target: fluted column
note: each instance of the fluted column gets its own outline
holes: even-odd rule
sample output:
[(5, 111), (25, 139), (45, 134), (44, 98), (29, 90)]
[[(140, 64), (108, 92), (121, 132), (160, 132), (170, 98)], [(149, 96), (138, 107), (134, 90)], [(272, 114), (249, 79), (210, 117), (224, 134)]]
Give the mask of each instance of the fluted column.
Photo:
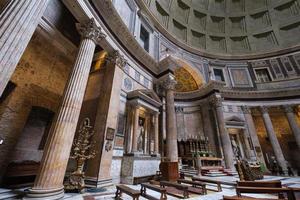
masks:
[(33, 187), (28, 194), (28, 198), (38, 198), (57, 199), (63, 197), (63, 182), (66, 169), (70, 153), (81, 108), (87, 83), (90, 69), (96, 44), (95, 43), (105, 37), (100, 28), (96, 26), (94, 20), (90, 20), (82, 24), (77, 24), (77, 27), (82, 37), (77, 57), (72, 71), (64, 92), (61, 105), (53, 123), (49, 134), (50, 138), (48, 138), (39, 170)]
[(244, 114), (246, 124), (248, 128), (249, 133), (251, 138), (252, 143), (254, 147), (254, 150), (256, 154), (257, 158), (260, 162), (266, 166), (265, 160), (262, 152), (261, 145), (260, 145), (256, 130), (255, 126), (251, 112), (251, 111), (250, 107), (246, 106), (242, 106), (242, 110)]
[(159, 118), (158, 120), (159, 116), (159, 113), (158, 112), (154, 114), (154, 154), (158, 155), (159, 153)]
[(162, 85), (165, 90), (166, 100), (166, 129), (166, 136), (167, 154), (166, 156), (170, 162), (178, 162), (178, 155), (177, 136), (176, 117), (175, 113), (174, 96), (174, 91), (176, 83), (174, 76), (168, 75), (164, 81), (163, 81)]
[(286, 105), (284, 106), (283, 107), (285, 111), (286, 115), (286, 116), (288, 120), (290, 127), (293, 133), (297, 144), (300, 149), (300, 128), (298, 124), (297, 125), (296, 117), (294, 113), (294, 110), (292, 106), (290, 105)]
[(132, 143), (132, 147), (131, 149), (132, 153), (137, 152), (137, 148), (138, 136), (139, 136), (138, 134), (139, 118), (139, 107), (137, 106), (134, 107), (133, 128)]
[(36, 28), (47, 6), (48, 0), (11, 0), (1, 13), (0, 16), (0, 96), (1, 96), (16, 67)]
[(287, 169), (287, 164), (285, 159), (280, 145), (273, 127), (271, 119), (268, 112), (268, 108), (264, 106), (260, 107), (264, 123), (267, 133), (269, 139), (278, 164), (279, 165), (281, 166), (284, 171), (288, 170)]
[(222, 103), (222, 98), (218, 95), (219, 96), (215, 96), (211, 97), (210, 102), (215, 109), (216, 113), (217, 120), (219, 129), (219, 133), (222, 145), (223, 153), (226, 167), (232, 169), (234, 169), (234, 155), (231, 142), (230, 137), (225, 126), (225, 122), (223, 114)]

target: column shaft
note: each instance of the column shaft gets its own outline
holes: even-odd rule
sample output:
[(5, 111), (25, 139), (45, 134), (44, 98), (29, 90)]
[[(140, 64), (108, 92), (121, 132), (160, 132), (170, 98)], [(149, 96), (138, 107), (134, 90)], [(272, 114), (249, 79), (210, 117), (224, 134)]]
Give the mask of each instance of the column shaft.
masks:
[(293, 133), (297, 144), (300, 149), (300, 129), (296, 119), (296, 117), (294, 113), (293, 108), (290, 106), (286, 106), (284, 107), (285, 109), (286, 117), (287, 117), (290, 127)]
[(138, 138), (138, 134), (139, 118), (139, 107), (135, 107), (134, 109), (134, 113), (133, 130), (132, 143), (132, 147), (131, 149), (132, 153), (137, 152), (137, 146)]
[(159, 114), (157, 113), (155, 113), (154, 118), (154, 154), (157, 154), (155, 155), (159, 154), (159, 119), (158, 121)]
[(232, 169), (234, 169), (234, 153), (233, 153), (231, 141), (229, 135), (225, 126), (225, 121), (224, 119), (222, 106), (221, 97), (213, 97), (212, 99), (212, 103), (216, 109), (216, 114), (219, 130), (220, 137), (222, 145), (225, 163), (226, 167)]
[(15, 0), (11, 0), (5, 8), (0, 15), (0, 59), (0, 96), (1, 96), (16, 67), (36, 28), (47, 6), (48, 0), (37, 0), (33, 1)]
[(67, 84), (65, 88), (60, 107), (52, 124), (43, 155), (38, 173), (33, 187), (26, 196), (29, 198), (44, 198), (57, 199), (63, 197), (63, 182), (66, 169), (69, 158), (78, 120), (86, 88), (95, 48), (96, 47), (95, 42), (104, 37), (99, 27), (96, 27), (94, 20), (90, 20), (84, 24), (77, 24), (77, 27), (82, 37), (77, 56), (74, 66)]
[(248, 107), (242, 107), (244, 114), (245, 119), (248, 129), (252, 143), (254, 147), (254, 150), (259, 161), (266, 166), (265, 160), (263, 155), (261, 147), (257, 134), (255, 126), (251, 112), (250, 108)]
[(167, 128), (167, 139), (166, 137), (167, 143), (167, 158), (172, 162), (178, 162), (178, 156), (177, 137), (176, 117), (175, 114), (174, 97), (174, 93), (173, 89), (167, 89), (166, 92), (166, 108)]
[(285, 172), (287, 169), (287, 164), (285, 159), (280, 145), (273, 127), (271, 119), (268, 113), (267, 108), (263, 107), (261, 107), (262, 115), (264, 123), (267, 133), (268, 136), (274, 153), (277, 161), (278, 162), (278, 166), (279, 164)]

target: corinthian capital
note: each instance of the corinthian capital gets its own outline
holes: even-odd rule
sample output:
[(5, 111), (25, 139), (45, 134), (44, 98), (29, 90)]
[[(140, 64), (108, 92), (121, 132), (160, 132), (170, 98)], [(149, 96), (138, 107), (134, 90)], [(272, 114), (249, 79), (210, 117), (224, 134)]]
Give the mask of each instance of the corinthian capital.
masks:
[(288, 113), (294, 113), (294, 109), (292, 105), (284, 105), (282, 106), (285, 112)]
[(211, 96), (209, 99), (209, 103), (214, 107), (222, 107), (222, 104), (223, 98), (219, 96)]
[(251, 108), (248, 106), (241, 106), (242, 112), (245, 114), (251, 114)]
[(166, 90), (174, 90), (175, 88), (176, 83), (177, 85), (177, 81), (176, 81), (174, 76), (173, 75), (169, 75), (165, 77), (161, 82), (161, 86)]
[(100, 27), (97, 26), (94, 19), (92, 18), (82, 23), (78, 23), (77, 22), (76, 27), (82, 38), (87, 38), (92, 40), (97, 44), (103, 39), (107, 36), (102, 32)]
[(264, 113), (268, 113), (268, 107), (264, 106), (260, 106), (260, 110), (262, 114), (263, 113), (264, 115)]
[(127, 61), (124, 57), (124, 56), (120, 54), (118, 50), (115, 50), (113, 53), (109, 54), (110, 55), (106, 57), (107, 62), (109, 62), (119, 66), (120, 68), (124, 68), (127, 62)]

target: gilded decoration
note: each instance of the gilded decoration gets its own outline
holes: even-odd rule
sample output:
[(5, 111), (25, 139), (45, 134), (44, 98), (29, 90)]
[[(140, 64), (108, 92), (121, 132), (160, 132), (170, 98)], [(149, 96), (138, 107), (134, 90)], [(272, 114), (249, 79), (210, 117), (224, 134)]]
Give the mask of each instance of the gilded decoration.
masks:
[(175, 85), (175, 90), (178, 92), (187, 92), (196, 90), (199, 88), (198, 85), (193, 77), (185, 68), (181, 67), (181, 68), (176, 69), (174, 73), (175, 74), (175, 78), (177, 82), (176, 87)]

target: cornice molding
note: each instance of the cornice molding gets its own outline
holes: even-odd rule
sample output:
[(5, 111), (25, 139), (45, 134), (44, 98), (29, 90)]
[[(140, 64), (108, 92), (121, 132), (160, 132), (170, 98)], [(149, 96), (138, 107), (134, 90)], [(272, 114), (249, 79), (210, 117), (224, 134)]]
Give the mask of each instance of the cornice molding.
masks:
[(101, 19), (102, 19), (106, 22), (105, 23), (113, 33), (112, 34), (119, 39), (119, 40), (128, 51), (138, 60), (146, 67), (156, 74), (158, 73), (158, 64), (149, 54), (149, 53), (144, 50), (140, 45), (124, 23), (117, 12), (111, 0), (91, 0), (93, 1), (89, 1), (97, 12)]

